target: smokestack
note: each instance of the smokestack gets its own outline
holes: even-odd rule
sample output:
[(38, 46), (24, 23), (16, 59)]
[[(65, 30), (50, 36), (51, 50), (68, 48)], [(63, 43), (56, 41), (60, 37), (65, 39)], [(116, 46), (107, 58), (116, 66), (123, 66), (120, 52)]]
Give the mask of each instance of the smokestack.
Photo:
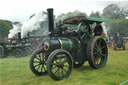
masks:
[(27, 36), (28, 40), (30, 38), (30, 34), (28, 32)]
[(21, 40), (21, 32), (18, 32), (18, 39)]
[(18, 32), (18, 43), (21, 43), (21, 32)]
[(27, 37), (29, 43), (30, 41), (30, 34), (28, 32)]
[(50, 8), (48, 10), (47, 8), (48, 18), (48, 24), (49, 32), (51, 32), (50, 35), (50, 37), (54, 36), (54, 23), (53, 14), (53, 10), (54, 9)]

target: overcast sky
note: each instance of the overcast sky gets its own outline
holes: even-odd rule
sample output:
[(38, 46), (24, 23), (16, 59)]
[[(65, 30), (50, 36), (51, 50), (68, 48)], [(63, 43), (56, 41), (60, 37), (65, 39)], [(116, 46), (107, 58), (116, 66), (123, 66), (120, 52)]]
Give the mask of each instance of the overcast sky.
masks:
[(59, 15), (61, 13), (65, 13), (76, 10), (79, 10), (88, 14), (88, 15), (93, 11), (98, 11), (102, 12), (103, 8), (112, 3), (123, 2), (125, 3), (126, 2), (128, 6), (128, 0), (0, 0), (0, 19), (5, 19), (13, 21), (19, 21), (24, 22), (22, 21), (27, 21), (29, 17), (30, 16), (34, 13), (41, 11), (46, 11), (48, 7), (49, 8), (54, 8), (54, 13), (55, 15)]

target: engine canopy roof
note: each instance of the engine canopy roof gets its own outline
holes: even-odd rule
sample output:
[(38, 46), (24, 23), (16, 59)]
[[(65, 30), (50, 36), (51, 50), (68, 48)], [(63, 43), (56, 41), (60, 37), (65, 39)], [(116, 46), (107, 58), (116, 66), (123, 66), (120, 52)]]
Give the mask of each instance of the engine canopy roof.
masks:
[(85, 24), (92, 24), (96, 22), (97, 23), (108, 22), (108, 20), (100, 18), (91, 17), (81, 16), (78, 16), (74, 17), (68, 18), (63, 21), (64, 24), (76, 24), (76, 25), (82, 22)]

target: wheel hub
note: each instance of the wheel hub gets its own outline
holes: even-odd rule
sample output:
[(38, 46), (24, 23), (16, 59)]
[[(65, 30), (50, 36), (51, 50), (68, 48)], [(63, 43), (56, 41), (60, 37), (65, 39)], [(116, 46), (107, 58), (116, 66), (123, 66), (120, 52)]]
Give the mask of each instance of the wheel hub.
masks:
[(64, 63), (59, 62), (58, 64), (57, 62), (57, 67), (62, 68), (63, 68), (64, 64)]
[(46, 63), (44, 61), (40, 61), (40, 64), (44, 65)]

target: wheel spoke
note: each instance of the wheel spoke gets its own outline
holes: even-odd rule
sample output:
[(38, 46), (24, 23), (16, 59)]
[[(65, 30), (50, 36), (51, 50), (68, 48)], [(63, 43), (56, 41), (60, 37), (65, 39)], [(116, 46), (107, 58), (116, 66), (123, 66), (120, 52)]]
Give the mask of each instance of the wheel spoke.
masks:
[(40, 63), (36, 65), (33, 67), (37, 67)]
[(64, 67), (70, 67), (68, 65), (64, 65)]
[(58, 60), (59, 58), (59, 62), (61, 62), (61, 57), (59, 55)]
[(57, 61), (57, 59), (58, 61), (57, 56), (55, 56), (54, 60), (57, 64), (59, 62)]
[(69, 61), (65, 60), (61, 63), (67, 63)]
[(41, 63), (38, 61), (34, 61), (34, 63)]
[(95, 47), (94, 48), (94, 49), (97, 53), (97, 48)]
[(41, 61), (39, 57), (38, 59), (37, 55), (35, 58)]
[(52, 63), (52, 66), (56, 66), (58, 64), (56, 63)]
[(46, 71), (47, 71), (44, 65), (43, 67), (45, 72)]
[(40, 63), (37, 69), (38, 72), (39, 69), (41, 64)]
[(98, 56), (95, 62), (98, 66), (99, 63), (99, 58)]
[(58, 66), (54, 66), (54, 67), (51, 68), (53, 69), (58, 68), (56, 67)]
[(41, 61), (41, 57), (39, 52), (38, 56)]
[(96, 64), (98, 64), (98, 61), (96, 61)]
[(64, 60), (63, 59), (62, 63), (67, 63), (68, 61), (65, 57)]
[(62, 70), (62, 77), (64, 75), (63, 68), (61, 68)]
[(105, 54), (101, 54), (103, 53), (99, 54), (103, 57), (105, 57)]
[(100, 64), (101, 58), (98, 58), (98, 64)]
[(66, 72), (68, 71), (64, 68), (62, 69)]
[(45, 62), (45, 58), (46, 57), (42, 56), (43, 60), (42, 58), (42, 61)]
[(53, 73), (56, 74), (59, 69), (59, 68)]
[(55, 63), (52, 63), (52, 69), (55, 69), (57, 66)]
[(101, 58), (101, 63), (104, 63), (102, 59)]
[(59, 77), (60, 70), (59, 66), (58, 69), (58, 75)]
[(42, 73), (43, 71), (43, 66), (42, 64), (41, 71)]

